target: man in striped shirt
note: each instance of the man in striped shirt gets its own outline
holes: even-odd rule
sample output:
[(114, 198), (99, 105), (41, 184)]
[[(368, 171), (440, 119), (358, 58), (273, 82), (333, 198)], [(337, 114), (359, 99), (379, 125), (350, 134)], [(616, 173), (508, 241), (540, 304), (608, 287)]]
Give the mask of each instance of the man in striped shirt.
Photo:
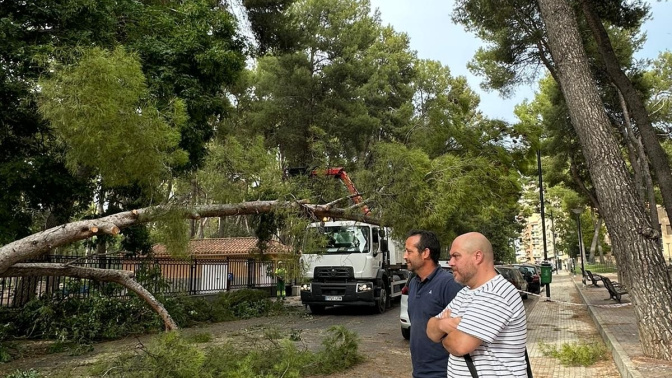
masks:
[(521, 298), (515, 287), (495, 272), (492, 246), (486, 237), (479, 233), (473, 232), (458, 236), (453, 242), (450, 252), (450, 265), (456, 280), (465, 286), (439, 315), (429, 320), (427, 327), (427, 335), (433, 342), (441, 342), (450, 355), (447, 367), (447, 377), (473, 377), (463, 356), (470, 355), (479, 377), (527, 377), (527, 365), (525, 357), (526, 343), (526, 314)]

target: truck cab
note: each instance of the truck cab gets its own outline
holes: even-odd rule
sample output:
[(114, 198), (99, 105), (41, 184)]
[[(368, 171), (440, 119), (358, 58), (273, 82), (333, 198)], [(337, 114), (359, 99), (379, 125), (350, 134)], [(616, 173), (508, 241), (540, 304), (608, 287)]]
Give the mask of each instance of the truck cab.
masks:
[(384, 227), (356, 221), (314, 222), (307, 227), (301, 261), (306, 282), (301, 287), (301, 299), (303, 304), (309, 306), (312, 313), (321, 313), (326, 306), (340, 305), (373, 306), (377, 312), (384, 312), (389, 305), (392, 298), (399, 296), (407, 274), (403, 269), (403, 250), (390, 237), (390, 230)]

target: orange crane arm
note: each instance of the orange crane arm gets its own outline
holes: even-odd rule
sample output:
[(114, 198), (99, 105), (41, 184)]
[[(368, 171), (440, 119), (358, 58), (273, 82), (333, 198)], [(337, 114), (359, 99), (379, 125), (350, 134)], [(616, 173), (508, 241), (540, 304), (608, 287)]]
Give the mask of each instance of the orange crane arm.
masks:
[[(354, 203), (358, 205), (364, 202), (362, 197), (352, 181), (349, 177), (346, 171), (341, 167), (337, 167), (335, 168), (329, 168), (325, 170), (315, 170), (311, 172), (311, 176), (320, 175), (333, 176), (341, 180), (344, 184), (348, 190)], [(361, 208), (364, 214), (367, 215), (371, 212), (367, 205), (362, 205)]]

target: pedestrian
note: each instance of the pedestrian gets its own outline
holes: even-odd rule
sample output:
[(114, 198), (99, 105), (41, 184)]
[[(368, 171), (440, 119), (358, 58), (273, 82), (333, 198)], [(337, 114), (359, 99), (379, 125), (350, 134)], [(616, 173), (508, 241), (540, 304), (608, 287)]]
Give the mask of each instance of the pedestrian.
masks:
[(276, 294), (277, 300), (285, 300), (285, 292), (286, 288), (285, 283), (285, 278), (287, 273), (285, 269), (282, 261), (279, 261), (276, 269), (274, 273), (276, 277), (277, 283), (277, 292)]
[(427, 336), (426, 329), (428, 320), (446, 307), (455, 296), (463, 287), (454, 280), (453, 275), (438, 264), (440, 252), (440, 243), (436, 235), (432, 231), (416, 230), (411, 230), (407, 237), (404, 256), (408, 269), (416, 275), (409, 282), (408, 305), (408, 314), (411, 325), (410, 338), (410, 349), (413, 368), (413, 377), (438, 377), (445, 378), (448, 359), (448, 354), (440, 344), (431, 342)]
[(439, 315), (429, 320), (427, 328), (427, 336), (433, 341), (441, 344), (450, 354), (447, 366), (447, 377), (524, 377), (531, 376), (526, 349), (527, 334), (525, 309), (520, 296), (516, 288), (495, 271), (492, 246), (486, 237), (479, 233), (473, 232), (458, 236), (453, 242), (450, 251), (450, 265), (456, 280), (465, 286)]

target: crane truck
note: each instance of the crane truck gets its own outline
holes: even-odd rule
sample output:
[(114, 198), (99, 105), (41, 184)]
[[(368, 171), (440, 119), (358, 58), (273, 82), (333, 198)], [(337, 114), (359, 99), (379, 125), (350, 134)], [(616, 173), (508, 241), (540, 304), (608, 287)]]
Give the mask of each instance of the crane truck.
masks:
[[(307, 228), (304, 240), (304, 247), (300, 260), (305, 273), (304, 277), (306, 281), (301, 287), (301, 301), (315, 314), (321, 314), (327, 306), (341, 305), (370, 306), (380, 314), (390, 307), (391, 300), (400, 296), (408, 276), (403, 256), (404, 251), (402, 245), (391, 238), (391, 232), (389, 228), (357, 221), (329, 220), (311, 223)], [(341, 180), (351, 194), (352, 201), (367, 215), (370, 211), (364, 203), (360, 194), (343, 168), (330, 168), (322, 171), (312, 170), (311, 176), (325, 175), (334, 177)]]
[(301, 301), (315, 314), (321, 314), (327, 306), (341, 305), (372, 306), (377, 313), (383, 313), (390, 305), (392, 299), (401, 296), (401, 291), (408, 276), (403, 258), (403, 249), (400, 244), (391, 239), (390, 228), (354, 221), (328, 221), (311, 223), (307, 228), (303, 251), (300, 259), (305, 271), (306, 282), (301, 287)]

